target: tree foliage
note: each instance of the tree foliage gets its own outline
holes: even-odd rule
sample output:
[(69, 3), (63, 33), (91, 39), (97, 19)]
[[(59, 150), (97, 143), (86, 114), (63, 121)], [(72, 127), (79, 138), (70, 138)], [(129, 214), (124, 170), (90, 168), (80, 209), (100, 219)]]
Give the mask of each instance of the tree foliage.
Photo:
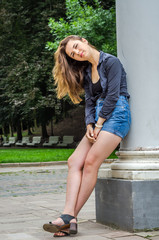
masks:
[(60, 40), (66, 36), (72, 34), (78, 34), (87, 39), (98, 48), (113, 54), (116, 54), (115, 35), (115, 14), (114, 7), (104, 11), (103, 7), (109, 7), (113, 4), (114, 0), (107, 1), (108, 5), (104, 2), (101, 4), (96, 0), (89, 0), (85, 1), (81, 0), (51, 0), (38, 0), (34, 1), (30, 0), (2, 0), (0, 3), (0, 51), (1, 55), (0, 60), (1, 64), (0, 69), (0, 128), (3, 128), (4, 133), (8, 134), (10, 127), (12, 134), (16, 130), (20, 140), (22, 136), (21, 131), (21, 127), (25, 126), (29, 130), (35, 123), (42, 127), (42, 133), (43, 137), (47, 136), (46, 126), (50, 120), (60, 118), (62, 114), (70, 103), (67, 96), (64, 100), (57, 100), (52, 78), (53, 56), (53, 52), (55, 51)]
[[(56, 98), (51, 72), (53, 65), (53, 55), (45, 49), (45, 42), (50, 39), (48, 24), (48, 18), (53, 15), (56, 17), (60, 13), (63, 17), (63, 1), (45, 1), (39, 0), (35, 1), (27, 0), (15, 0), (11, 1), (3, 0), (1, 3), (1, 10), (0, 15), (1, 21), (0, 30), (2, 33), (0, 40), (1, 62), (0, 74), (1, 78), (0, 83), (0, 123), (3, 128), (6, 123), (19, 128), (20, 124), (16, 125), (19, 121), (24, 123), (29, 127), (33, 125), (35, 119), (37, 120), (37, 124), (43, 126), (43, 137), (47, 136), (46, 130), (44, 127), (56, 112), (55, 106), (61, 103)], [(21, 139), (21, 134), (19, 134), (17, 139)]]
[(49, 41), (46, 46), (50, 50), (56, 50), (60, 41), (64, 38), (69, 35), (78, 35), (83, 37), (87, 39), (92, 44), (96, 46), (97, 48), (110, 53), (116, 55), (116, 34), (115, 30), (116, 26), (115, 19), (115, 11), (113, 7), (107, 10), (103, 9), (103, 8), (98, 0), (93, 0), (94, 6), (90, 6), (83, 0), (82, 1), (76, 0), (66, 0), (66, 19), (62, 18), (61, 17), (58, 21), (54, 18), (50, 18), (49, 23), (50, 31), (53, 37), (53, 41)]

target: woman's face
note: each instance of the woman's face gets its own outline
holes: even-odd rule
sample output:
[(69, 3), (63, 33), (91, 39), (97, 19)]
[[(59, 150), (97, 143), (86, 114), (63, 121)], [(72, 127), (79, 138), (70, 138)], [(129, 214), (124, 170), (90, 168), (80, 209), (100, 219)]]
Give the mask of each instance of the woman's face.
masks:
[(82, 40), (75, 40), (73, 39), (68, 41), (67, 46), (66, 44), (66, 48), (65, 50), (67, 55), (73, 59), (79, 61), (88, 61), (89, 59), (89, 54), (90, 48), (88, 44), (88, 41), (87, 40), (82, 38)]

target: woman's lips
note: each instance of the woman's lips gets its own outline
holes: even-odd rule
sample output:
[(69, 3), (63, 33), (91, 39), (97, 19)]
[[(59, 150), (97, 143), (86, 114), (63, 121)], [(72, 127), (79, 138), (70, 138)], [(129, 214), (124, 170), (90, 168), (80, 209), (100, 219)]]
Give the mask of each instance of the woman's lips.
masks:
[(83, 55), (83, 50), (80, 54), (80, 57), (84, 56)]

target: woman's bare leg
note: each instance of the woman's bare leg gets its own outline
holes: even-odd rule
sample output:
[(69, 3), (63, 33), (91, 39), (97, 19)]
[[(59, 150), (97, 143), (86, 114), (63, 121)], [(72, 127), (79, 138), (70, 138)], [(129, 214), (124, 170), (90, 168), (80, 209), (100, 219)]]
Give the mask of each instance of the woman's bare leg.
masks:
[(79, 191), (81, 183), (82, 175), (84, 164), (87, 154), (92, 146), (92, 145), (85, 136), (84, 137), (74, 152), (68, 160), (68, 168), (69, 168), (67, 180), (66, 199), (65, 205), (63, 213), (69, 214), (74, 216), (75, 212), (75, 208)]
[[(81, 183), (82, 176), (82, 172), (84, 164), (87, 154), (89, 151), (92, 145), (85, 136), (83, 138), (72, 155), (70, 157), (68, 160), (68, 166), (69, 168), (67, 180), (66, 199), (65, 205), (64, 209), (63, 214), (69, 214), (73, 216), (75, 215), (75, 208), (79, 191)], [(64, 224), (61, 218), (59, 218), (52, 222), (55, 224), (60, 225)]]
[[(112, 152), (116, 148), (120, 142), (121, 138), (113, 134), (106, 132), (101, 131), (98, 138), (97, 142), (92, 145), (85, 136), (75, 151), (75, 155), (71, 155), (68, 165), (69, 165), (69, 170), (67, 184), (66, 202), (65, 207), (63, 212), (71, 215), (76, 216), (82, 207), (89, 197), (94, 188), (96, 183), (98, 170), (101, 164)], [(59, 224), (59, 225), (63, 224), (62, 220), (59, 218), (52, 223)], [(62, 236), (65, 234), (59, 232), (54, 235)], [(76, 180), (74, 183), (74, 178)], [(72, 220), (72, 222), (76, 220)]]
[(105, 131), (101, 131), (99, 134), (97, 141), (93, 145), (88, 153), (85, 161), (80, 189), (78, 196), (78, 198), (75, 210), (75, 216), (77, 216), (80, 210), (88, 199), (94, 188), (96, 183), (97, 178), (98, 170), (103, 161), (111, 154), (121, 141), (121, 138), (115, 135)]

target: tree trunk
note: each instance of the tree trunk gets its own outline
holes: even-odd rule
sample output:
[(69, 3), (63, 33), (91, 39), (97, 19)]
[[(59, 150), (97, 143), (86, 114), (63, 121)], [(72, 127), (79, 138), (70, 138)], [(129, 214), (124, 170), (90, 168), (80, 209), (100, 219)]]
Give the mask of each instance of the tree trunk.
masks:
[(17, 132), (17, 140), (22, 140), (22, 134), (21, 121), (19, 120), (17, 120), (16, 128)]
[(47, 134), (46, 124), (44, 123), (41, 124), (42, 133), (42, 137), (43, 139), (48, 138), (48, 132)]
[(28, 134), (29, 136), (34, 134), (32, 132), (30, 126), (27, 126)]
[(9, 133), (9, 125), (8, 124), (4, 124), (3, 131), (4, 129), (4, 136), (6, 136), (7, 137)]
[(10, 123), (10, 132), (12, 138), (14, 135), (14, 127), (12, 123)]
[(55, 135), (53, 133), (53, 119), (51, 119), (51, 136)]
[(3, 132), (2, 128), (0, 128), (0, 129), (0, 133), (2, 136)]

